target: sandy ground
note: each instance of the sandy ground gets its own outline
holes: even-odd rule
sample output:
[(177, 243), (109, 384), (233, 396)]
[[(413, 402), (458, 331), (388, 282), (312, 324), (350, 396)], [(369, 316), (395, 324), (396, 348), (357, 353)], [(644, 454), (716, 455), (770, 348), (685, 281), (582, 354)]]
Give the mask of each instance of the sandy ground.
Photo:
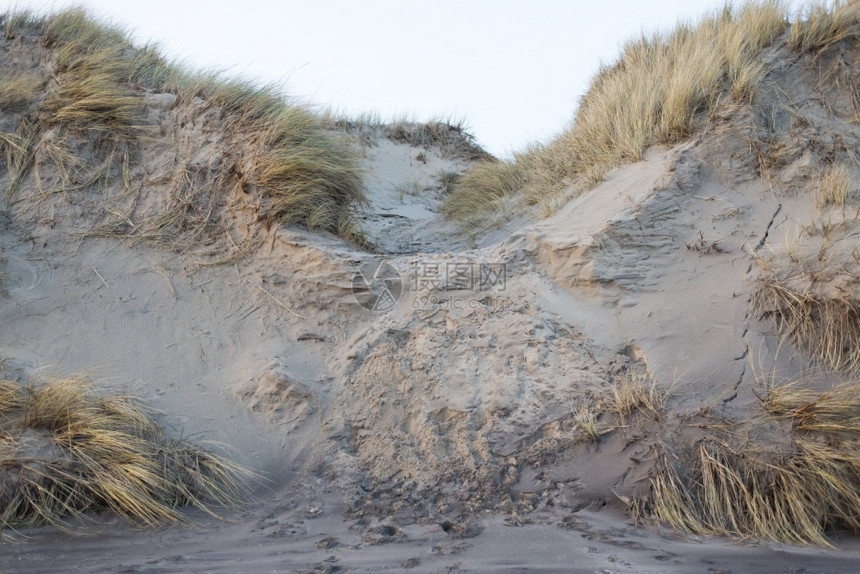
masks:
[(854, 571), (860, 549), (855, 540), (839, 542), (839, 551), (719, 540), (685, 541), (674, 535), (632, 528), (620, 513), (608, 510), (599, 512), (583, 511), (560, 520), (544, 515), (537, 520), (546, 523), (511, 527), (500, 516), (488, 516), (481, 524), (481, 532), (470, 538), (453, 538), (439, 526), (404, 525), (399, 527), (361, 529), (343, 520), (341, 513), (320, 506), (320, 501), (286, 500), (280, 497), (225, 523), (194, 515), (195, 528), (140, 532), (122, 524), (106, 525), (107, 533), (69, 538), (51, 531), (31, 532), (28, 540), (5, 545), (0, 564), (4, 572), (218, 573), (367, 572), (566, 572), (577, 573), (640, 572), (657, 573), (774, 572), (833, 573)]

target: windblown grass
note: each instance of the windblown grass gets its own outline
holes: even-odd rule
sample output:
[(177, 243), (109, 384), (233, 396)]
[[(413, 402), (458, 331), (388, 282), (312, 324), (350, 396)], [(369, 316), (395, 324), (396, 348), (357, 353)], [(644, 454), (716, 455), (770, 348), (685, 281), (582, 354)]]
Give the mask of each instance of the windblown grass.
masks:
[(42, 89), (43, 81), (39, 76), (31, 72), (20, 72), (15, 74), (11, 74), (0, 77), (0, 110), (15, 110), (23, 107), (37, 99)]
[(30, 10), (15, 8), (0, 16), (0, 22), (3, 26), (4, 36), (7, 40), (13, 39), (17, 34), (30, 29), (38, 28), (40, 20)]
[[(31, 180), (42, 198), (45, 186), (39, 179), (52, 179), (51, 189), (87, 189), (88, 177), (69, 178), (81, 166), (91, 164), (93, 157), (113, 160), (91, 185), (99, 192), (121, 183), (125, 192), (131, 188), (129, 158), (164, 126), (152, 125), (144, 113), (147, 93), (167, 92), (178, 96), (174, 106), (184, 107), (195, 118), (213, 109), (217, 113), (206, 115), (206, 129), (221, 143), (225, 159), (217, 164), (222, 170), (209, 176), (212, 181), (192, 186), (197, 190), (207, 190), (204, 198), (182, 197), (182, 205), (223, 206), (226, 202), (213, 200), (241, 187), (245, 191), (252, 188), (261, 194), (259, 218), (263, 223), (294, 223), (360, 240), (355, 214), (365, 201), (362, 179), (354, 153), (341, 135), (326, 127), (324, 120), (307, 108), (288, 101), (279, 86), (259, 86), (248, 80), (228, 78), (216, 71), (198, 72), (164, 58), (156, 46), (135, 47), (124, 29), (93, 19), (83, 8), (71, 8), (43, 18), (27, 12), (5, 14), (3, 21), (7, 37), (26, 33), (29, 43), (38, 33), (38, 46), (48, 51), (45, 59), (54, 66), (52, 80), (47, 89), (33, 97), (34, 83), (21, 75), (0, 79), (0, 106), (9, 107), (38, 102), (37, 115), (29, 122), (27, 138), (0, 133), (0, 142), (7, 153), (7, 165), (10, 176), (7, 197), (14, 195)], [(65, 157), (66, 162), (46, 161), (45, 141), (75, 138), (75, 157)], [(183, 245), (199, 237), (200, 224), (196, 221), (186, 224), (181, 221), (156, 226), (175, 236), (190, 228), (192, 237), (184, 237)], [(206, 209), (206, 228), (220, 236), (219, 215)], [(177, 150), (177, 179), (186, 171), (184, 152)], [(151, 226), (139, 221), (132, 229), (142, 233)], [(192, 208), (188, 213), (196, 219), (202, 214)]]
[(798, 12), (792, 24), (789, 40), (790, 47), (799, 52), (819, 53), (842, 40), (860, 35), (860, 5), (856, 1), (846, 0), (845, 1), (815, 2), (805, 5)]
[(525, 182), (522, 171), (513, 164), (499, 161), (489, 161), (477, 165), (466, 173), (453, 187), (453, 193), (447, 197), (443, 204), (443, 210), (446, 214), (459, 220), (466, 226), (472, 225), (499, 209), (497, 204), (506, 198), (514, 195), (524, 186)]
[(762, 410), (767, 421), (789, 427), (790, 444), (782, 450), (750, 444), (739, 445), (714, 437), (702, 440), (682, 468), (664, 456), (659, 466), (649, 502), (637, 509), (660, 521), (692, 534), (722, 534), (738, 537), (753, 537), (785, 542), (830, 545), (826, 535), (829, 529), (846, 529), (855, 533), (860, 532), (860, 451), (860, 383), (852, 382), (824, 392), (815, 392), (796, 383), (772, 388), (762, 398)]
[(11, 380), (0, 381), (0, 528), (22, 528), (49, 524), (65, 529), (68, 517), (82, 519), (88, 511), (110, 511), (130, 521), (146, 525), (182, 521), (181, 506), (192, 505), (213, 513), (208, 504), (229, 505), (238, 502), (246, 495), (250, 473), (236, 464), (184, 441), (165, 440), (150, 410), (128, 397), (98, 395), (85, 380), (65, 378), (38, 385), (24, 385)]
[(268, 215), (280, 221), (299, 221), (311, 229), (323, 229), (354, 237), (358, 234), (352, 215), (354, 208), (365, 203), (363, 182), (354, 152), (349, 149), (346, 143), (320, 128), (319, 120), (305, 109), (293, 106), (282, 109), (263, 117), (264, 124), (260, 126), (262, 149), (256, 158), (251, 172), (265, 191), (268, 202)]
[(835, 205), (840, 207), (844, 207), (846, 201), (855, 197), (857, 193), (856, 186), (851, 175), (851, 169), (846, 165), (841, 163), (829, 167), (821, 176), (818, 185), (817, 194), (815, 198), (816, 204), (820, 207), (831, 205)]
[[(579, 105), (571, 126), (553, 141), (516, 155), (510, 161), (480, 165), (464, 176), (446, 203), (446, 212), (469, 228), (499, 208), (499, 198), (517, 196), (525, 205), (539, 203), (538, 197), (557, 195), (561, 189), (575, 194), (596, 185), (612, 167), (640, 160), (646, 148), (654, 144), (675, 144), (687, 138), (721, 110), (752, 105), (761, 82), (768, 71), (764, 52), (788, 30), (789, 9), (781, 0), (751, 1), (735, 9), (729, 5), (694, 24), (680, 23), (671, 33), (643, 35), (627, 42), (615, 63), (600, 68)], [(802, 11), (791, 28), (789, 43), (796, 51), (819, 52), (840, 40), (858, 35), (858, 3), (845, 1), (813, 5)]]
[(651, 418), (659, 421), (663, 415), (671, 391), (661, 388), (658, 384), (647, 372), (631, 371), (615, 380), (612, 387), (612, 394), (609, 401), (610, 409), (625, 419), (630, 417), (634, 412), (638, 411)]
[(112, 135), (119, 135), (129, 138), (134, 137), (136, 129), (140, 129), (143, 120), (140, 112), (143, 102), (141, 98), (134, 94), (116, 79), (120, 66), (115, 66), (110, 53), (99, 52), (80, 59), (65, 73), (60, 85), (55, 92), (46, 97), (42, 104), (45, 116), (42, 120), (43, 125), (48, 126), (57, 124), (68, 127), (102, 131)]
[(515, 196), (519, 196), (526, 205), (540, 205), (548, 216), (553, 200), (562, 195), (563, 185), (557, 176), (564, 171), (564, 164), (543, 146), (536, 145), (515, 155), (512, 161), (489, 160), (479, 163), (463, 175), (452, 187), (452, 191), (444, 201), (442, 208), (447, 215), (460, 221), (465, 228), (483, 227), (490, 221), (496, 220), (495, 214), (502, 210)]
[(837, 371), (855, 374), (860, 368), (860, 302), (846, 293), (832, 294), (827, 290), (816, 289), (816, 280), (807, 278), (800, 267), (794, 266), (783, 272), (765, 271), (759, 282), (753, 297), (754, 308), (759, 315), (772, 317), (776, 322), (779, 333), (798, 347), (805, 350), (823, 364)]
[(120, 28), (92, 19), (83, 8), (71, 8), (42, 20), (43, 44), (55, 52), (58, 87), (47, 95), (42, 103), (43, 115), (41, 120), (46, 126), (59, 125), (73, 128), (96, 130), (112, 135), (133, 137), (142, 122), (141, 111), (143, 100), (140, 94), (133, 91), (127, 81), (132, 72), (132, 62), (126, 54), (133, 49), (126, 32)]

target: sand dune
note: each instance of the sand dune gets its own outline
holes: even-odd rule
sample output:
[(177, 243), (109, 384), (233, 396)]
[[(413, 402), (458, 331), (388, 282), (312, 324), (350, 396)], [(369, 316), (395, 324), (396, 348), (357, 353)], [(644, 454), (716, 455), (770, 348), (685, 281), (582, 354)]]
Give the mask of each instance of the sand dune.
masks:
[[(858, 558), (857, 539), (836, 529), (828, 533), (833, 548), (680, 534), (646, 519), (655, 478), (711, 440), (775, 457), (796, 438), (790, 422), (761, 414), (768, 390), (799, 379), (812, 393), (855, 378), (849, 346), (827, 354), (779, 331), (779, 307), (760, 295), (763, 280), (772, 276), (809, 284), (806, 293), (856, 309), (858, 208), (856, 92), (823, 81), (858, 65), (856, 45), (849, 38), (807, 65), (775, 66), (757, 97), (773, 114), (766, 165), (752, 151), (749, 110), (718, 118), (679, 144), (650, 146), (641, 161), (615, 168), (584, 194), (571, 184), (558, 210), (547, 218), (534, 206), (500, 217), (490, 229), (463, 229), (442, 210), (453, 181), (487, 157), (459, 127), (446, 125), (327, 125), (356, 156), (367, 204), (355, 215), (365, 243), (334, 234), (331, 222), (314, 229), (312, 215), (282, 223), (261, 177), (251, 176), (263, 146), (210, 101), (145, 90), (145, 130), (137, 147), (107, 146), (93, 131), (40, 131), (30, 160), (42, 170), (2, 171), (7, 193), (0, 221), (0, 363), (4, 378), (22, 383), (81, 372), (105, 392), (127, 392), (158, 410), (168, 435), (204, 444), (257, 472), (253, 495), (239, 508), (217, 509), (223, 520), (189, 510), (190, 524), (142, 531), (104, 512), (64, 533), (51, 526), (7, 533), (0, 549), (0, 572), (161, 572), (570, 571), (705, 572), (848, 571)], [(34, 34), (5, 38), (4, 74), (23, 65), (55, 66), (50, 52), (31, 62)], [(837, 205), (815, 195), (828, 168), (845, 164), (852, 184), (847, 200)], [(71, 189), (61, 186), (68, 168), (82, 178), (101, 161), (107, 173)], [(13, 133), (26, 108), (3, 112), (3, 134)]]

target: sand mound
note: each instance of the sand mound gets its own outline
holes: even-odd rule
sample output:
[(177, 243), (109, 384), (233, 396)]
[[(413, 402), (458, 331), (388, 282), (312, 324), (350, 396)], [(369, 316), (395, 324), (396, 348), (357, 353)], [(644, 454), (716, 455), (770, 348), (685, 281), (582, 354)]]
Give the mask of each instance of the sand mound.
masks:
[(281, 361), (276, 360), (266, 367), (262, 374), (236, 393), (250, 410), (264, 417), (269, 424), (275, 424), (281, 427), (283, 432), (287, 433), (299, 426), (318, 411), (318, 402), (310, 386), (295, 378), (290, 372), (289, 367)]

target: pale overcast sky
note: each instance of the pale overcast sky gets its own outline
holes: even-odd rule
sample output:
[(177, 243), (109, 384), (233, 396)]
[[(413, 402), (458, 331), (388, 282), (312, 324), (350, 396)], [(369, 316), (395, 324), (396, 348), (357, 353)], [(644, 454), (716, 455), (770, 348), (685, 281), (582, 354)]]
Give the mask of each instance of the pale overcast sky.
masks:
[(0, 0), (0, 11), (16, 6), (47, 12), (70, 5), (84, 5), (95, 15), (128, 28), (138, 42), (157, 41), (167, 55), (178, 57), (195, 66), (217, 68), (266, 83), (284, 83), (288, 94), (321, 107), (329, 107), (350, 115), (374, 111), (385, 119), (405, 115), (418, 120), (441, 118), (462, 119), (483, 146), (503, 157), (536, 141), (545, 141), (568, 125), (578, 101), (601, 62), (612, 62), (624, 41), (642, 31), (668, 30), (680, 19), (693, 19), (724, 4), (721, 0), (605, 0), (601, 2), (562, 1), (438, 0), (417, 2), (406, 0), (293, 0), (285, 1), (249, 0), (93, 0), (37, 2), (22, 0)]

